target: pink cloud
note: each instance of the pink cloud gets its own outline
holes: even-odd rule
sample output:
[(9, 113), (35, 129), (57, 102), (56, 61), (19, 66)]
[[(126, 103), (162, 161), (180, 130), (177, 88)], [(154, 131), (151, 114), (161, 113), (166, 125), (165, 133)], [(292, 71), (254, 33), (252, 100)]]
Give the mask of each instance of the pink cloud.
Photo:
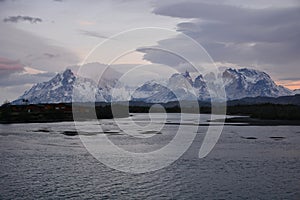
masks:
[(7, 59), (7, 58), (0, 57), (0, 72), (1, 74), (12, 73), (20, 71), (23, 71), (24, 69), (24, 67), (19, 61)]

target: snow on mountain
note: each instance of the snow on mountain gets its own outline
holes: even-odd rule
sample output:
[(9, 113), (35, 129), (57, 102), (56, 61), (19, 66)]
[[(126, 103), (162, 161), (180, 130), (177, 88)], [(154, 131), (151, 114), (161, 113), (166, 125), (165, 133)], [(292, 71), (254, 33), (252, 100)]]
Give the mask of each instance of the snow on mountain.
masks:
[(168, 86), (167, 86), (175, 95), (178, 101), (179, 100), (195, 100), (197, 99), (197, 95), (194, 89), (193, 85), (193, 81), (189, 73), (189, 72), (185, 71), (187, 72), (180, 74), (177, 73), (173, 75), (169, 78)]
[(292, 91), (294, 92), (292, 93), (296, 94), (300, 94), (300, 89), (296, 89)]
[(136, 89), (131, 96), (131, 99), (135, 101), (154, 102), (166, 102), (176, 100), (176, 96), (165, 86), (153, 80), (154, 81), (149, 81), (144, 84)]
[(193, 81), (189, 73), (190, 72), (186, 72), (181, 74), (177, 73), (172, 75), (167, 82), (166, 85), (164, 85), (155, 81), (151, 81), (147, 82), (140, 87), (136, 89), (132, 96), (132, 100), (136, 100), (155, 103), (163, 102), (163, 103), (171, 101), (184, 100), (196, 100), (197, 96), (196, 91), (193, 86)]
[(96, 98), (97, 101), (106, 101), (102, 94), (95, 82), (89, 79), (81, 77), (76, 77), (70, 69), (68, 69), (61, 74), (58, 74), (53, 78), (47, 82), (39, 83), (35, 85), (16, 100), (12, 103), (17, 104), (22, 103), (22, 100), (25, 99), (30, 103), (34, 104), (41, 103), (49, 103), (72, 102), (73, 88), (76, 92), (76, 94), (81, 94), (76, 96), (76, 101), (85, 102), (92, 101)]
[(133, 99), (135, 99), (139, 100), (147, 98), (155, 94), (165, 90), (166, 87), (160, 84), (155, 81), (149, 81), (147, 82), (141, 86), (137, 88), (134, 92), (132, 96)]
[[(167, 85), (166, 88), (160, 87), (153, 83), (146, 83), (138, 89), (139, 96), (143, 96), (143, 100), (147, 102), (164, 102), (180, 100), (192, 100), (196, 98), (199, 100), (209, 100), (211, 96), (216, 96), (216, 94), (211, 94), (214, 90), (214, 88), (218, 88), (225, 87), (226, 96), (228, 100), (239, 99), (246, 97), (255, 97), (260, 96), (273, 97), (293, 95), (293, 91), (290, 90), (281, 86), (276, 85), (269, 75), (264, 72), (256, 70), (244, 68), (242, 69), (236, 69), (228, 68), (222, 73), (217, 75), (218, 79), (215, 74), (205, 74), (205, 80), (201, 74), (192, 80), (188, 72), (181, 74), (175, 74), (171, 76)], [(148, 89), (152, 87), (152, 90)], [(211, 91), (208, 91), (210, 87)], [(174, 93), (170, 93), (171, 90)]]
[(256, 70), (244, 68), (242, 69), (234, 69), (230, 68), (223, 71), (222, 78), (224, 82), (227, 99), (238, 99), (246, 97), (252, 97), (261, 96), (274, 97), (292, 95), (292, 91), (288, 89), (281, 86), (276, 85), (269, 75), (263, 72)]
[(131, 100), (158, 103), (181, 100), (194, 100), (198, 99), (203, 101), (210, 100), (210, 96), (215, 96), (213, 88), (221, 87), (225, 88), (227, 99), (240, 99), (246, 97), (254, 97), (258, 96), (273, 97), (293, 95), (295, 92), (281, 86), (276, 85), (269, 75), (261, 71), (250, 69), (237, 69), (227, 68), (221, 73), (216, 75), (211, 73), (204, 76), (200, 74), (194, 78), (190, 76), (189, 72), (173, 74), (166, 82), (149, 81), (138, 87), (136, 89), (117, 80), (120, 75), (114, 76), (118, 73), (108, 72), (111, 73), (108, 77), (104, 77), (99, 83), (87, 78), (76, 76), (69, 69), (62, 73), (57, 75), (47, 82), (37, 84), (12, 103), (21, 104), (23, 99), (27, 99), (31, 103), (35, 104), (40, 103), (49, 103), (72, 102), (73, 91), (75, 95), (74, 101), (82, 102), (95, 101), (101, 102), (122, 101), (126, 101)]
[(200, 73), (200, 75), (196, 77), (194, 83), (193, 81), (193, 85), (196, 91), (196, 96), (197, 96), (199, 100), (206, 100), (210, 99), (210, 95), (208, 87), (202, 75)]

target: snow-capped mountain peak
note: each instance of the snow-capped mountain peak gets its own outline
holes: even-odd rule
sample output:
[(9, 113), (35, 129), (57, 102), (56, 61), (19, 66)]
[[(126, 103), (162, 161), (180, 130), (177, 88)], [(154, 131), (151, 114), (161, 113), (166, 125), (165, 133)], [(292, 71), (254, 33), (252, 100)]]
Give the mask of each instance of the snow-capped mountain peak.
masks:
[(215, 97), (213, 88), (225, 88), (227, 99), (238, 99), (246, 97), (266, 96), (270, 97), (287, 96), (297, 93), (282, 86), (278, 86), (267, 73), (256, 70), (244, 68), (240, 69), (227, 68), (220, 74), (207, 74), (204, 76), (200, 74), (194, 78), (191, 77), (189, 72), (174, 74), (163, 84), (153, 80), (146, 82), (135, 89), (120, 82), (116, 79), (111, 78), (103, 79), (97, 83), (90, 79), (76, 76), (69, 68), (62, 73), (57, 74), (56, 76), (47, 82), (37, 84), (12, 103), (22, 103), (22, 99), (27, 99), (31, 103), (35, 104), (40, 103), (49, 103), (72, 102), (73, 92), (75, 91), (75, 98), (73, 101), (85, 102), (90, 101), (103, 101), (101, 102), (136, 100), (155, 103), (182, 100), (210, 100), (210, 96)]
[(46, 82), (35, 84), (31, 89), (27, 91), (21, 96), (16, 100), (12, 103), (18, 104), (22, 103), (23, 99), (29, 100), (27, 101), (32, 104), (45, 103), (55, 103), (66, 102), (64, 103), (72, 102), (73, 90), (74, 89), (78, 95), (76, 97), (78, 101), (91, 101), (96, 98), (96, 100), (101, 101), (105, 101), (102, 95), (98, 92), (98, 88), (96, 83), (89, 79), (81, 77), (76, 77), (73, 72), (69, 68), (62, 73), (58, 73), (55, 77), (50, 80)]
[(300, 94), (300, 89), (296, 89), (292, 91), (294, 92), (292, 93), (296, 94)]
[(222, 76), (224, 83), (227, 96), (228, 99), (238, 99), (246, 97), (266, 96), (273, 97), (288, 95), (292, 95), (292, 91), (288, 89), (281, 86), (276, 85), (269, 75), (264, 72), (252, 69), (245, 68), (239, 69), (235, 69), (229, 68), (223, 72)]

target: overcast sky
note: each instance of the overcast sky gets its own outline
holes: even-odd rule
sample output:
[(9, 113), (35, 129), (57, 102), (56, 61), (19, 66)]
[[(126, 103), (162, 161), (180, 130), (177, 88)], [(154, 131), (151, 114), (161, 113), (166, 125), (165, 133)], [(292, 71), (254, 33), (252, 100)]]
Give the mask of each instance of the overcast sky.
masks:
[[(162, 1), (156, 0), (76, 0), (0, 0), (0, 90), (1, 94), (0, 101), (15, 99), (35, 83), (48, 80), (58, 72), (62, 71), (68, 67), (79, 64), (96, 45), (114, 35), (131, 29), (147, 27), (158, 27), (175, 31), (179, 34), (183, 33), (200, 43), (218, 65), (232, 67), (248, 67), (265, 71), (277, 82), (291, 88), (300, 88), (300, 1), (296, 0), (256, 0), (252, 1), (226, 0), (207, 1), (195, 0), (166, 0)], [(153, 63), (173, 66), (181, 64), (172, 59), (163, 52), (155, 51), (138, 51), (116, 62), (121, 69), (123, 64), (146, 64)], [(191, 51), (176, 34), (171, 36), (161, 34), (151, 45), (163, 48), (171, 47), (180, 52), (187, 52)], [(191, 55), (192, 59), (197, 63), (198, 55)], [(111, 47), (106, 53), (113, 53), (115, 49)]]

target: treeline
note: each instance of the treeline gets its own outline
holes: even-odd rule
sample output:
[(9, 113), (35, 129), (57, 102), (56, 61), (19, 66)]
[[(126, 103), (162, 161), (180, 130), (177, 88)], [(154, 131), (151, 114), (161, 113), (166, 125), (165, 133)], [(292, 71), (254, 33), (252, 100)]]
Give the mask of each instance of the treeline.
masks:
[[(210, 114), (212, 109), (208, 103), (194, 102), (173, 102), (161, 104), (156, 104), (136, 102), (131, 102), (129, 104), (117, 102), (112, 105), (108, 103), (101, 103), (91, 104), (85, 103), (72, 105), (67, 103), (53, 104), (21, 105), (17, 105), (5, 104), (0, 107), (0, 123), (20, 123), (43, 122), (73, 121), (75, 115), (75, 120), (86, 120), (98, 118), (99, 119), (107, 119), (119, 117), (128, 117), (132, 113), (164, 112), (171, 113), (193, 113)], [(265, 103), (267, 104), (241, 105), (227, 106), (226, 111), (227, 115), (244, 115), (259, 119), (294, 120), (300, 120), (300, 106), (296, 105), (286, 105)], [(224, 107), (215, 106), (214, 109), (214, 114), (224, 114)]]
[[(268, 103), (264, 104), (242, 105), (226, 106), (226, 115), (235, 115), (248, 116), (252, 118), (262, 119), (277, 120), (300, 120), (300, 106), (296, 105), (289, 105), (273, 104)], [(149, 111), (154, 112), (181, 113), (179, 112), (188, 113), (211, 114), (212, 110), (211, 106), (203, 105), (196, 106), (192, 107), (185, 107), (181, 109), (179, 105), (175, 105), (170, 107), (166, 106), (156, 108), (152, 108), (149, 106), (130, 106), (130, 112), (135, 113), (148, 113)], [(224, 107), (214, 106), (214, 114), (224, 114)]]
[(264, 119), (268, 119), (291, 120), (300, 120), (300, 106), (296, 105), (289, 105), (273, 104), (268, 103), (264, 104), (246, 105), (242, 105), (228, 106), (227, 109), (227, 114), (230, 115), (247, 115), (251, 117), (252, 118)]
[(111, 109), (111, 105), (108, 104), (92, 106), (89, 104), (76, 105), (75, 107), (72, 107), (72, 104), (66, 103), (60, 103), (58, 104), (39, 104), (21, 105), (17, 105), (5, 104), (0, 107), (0, 123), (31, 123), (54, 122), (69, 121), (73, 121), (75, 116), (77, 120), (86, 120), (98, 118), (99, 119), (109, 119), (115, 117), (128, 117), (129, 115), (128, 109), (126, 110), (124, 106), (117, 106), (113, 107), (118, 111), (116, 113), (112, 113), (114, 109)]

